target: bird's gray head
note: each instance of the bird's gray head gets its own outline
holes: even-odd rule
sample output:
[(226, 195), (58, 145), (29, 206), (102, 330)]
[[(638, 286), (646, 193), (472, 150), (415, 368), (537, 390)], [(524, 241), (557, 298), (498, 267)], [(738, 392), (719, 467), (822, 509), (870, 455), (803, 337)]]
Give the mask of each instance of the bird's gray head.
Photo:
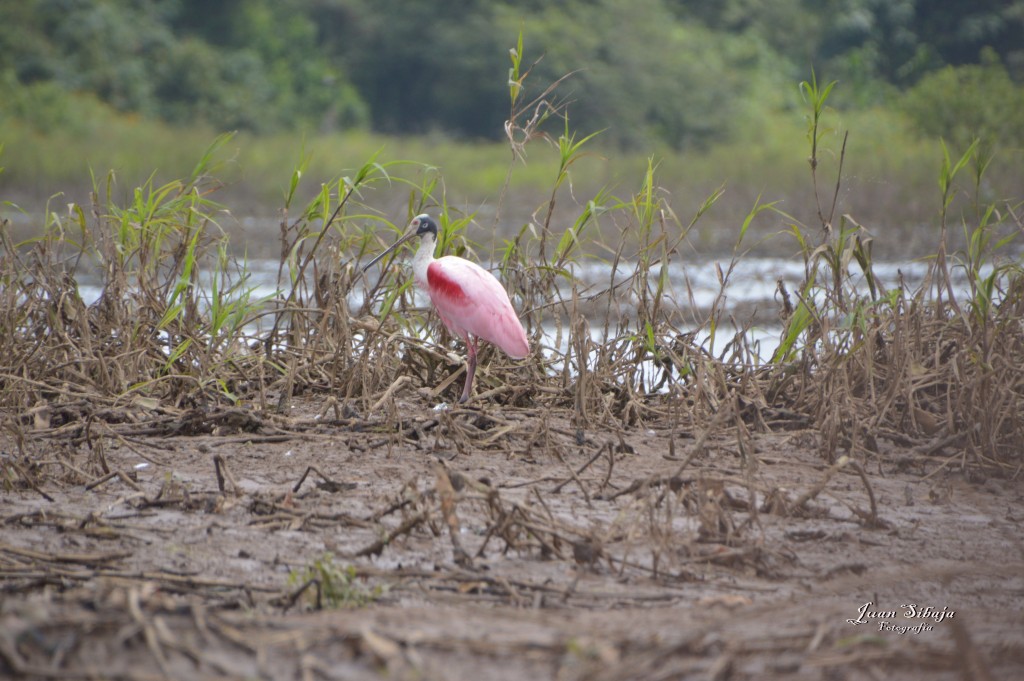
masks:
[(438, 227), (435, 221), (427, 214), (421, 214), (413, 219), (411, 226), (414, 229), (417, 236), (423, 236), (424, 234), (431, 233), (436, 238), (438, 234)]
[(404, 235), (363, 267), (363, 271), (367, 270), (396, 248), (415, 236), (425, 237), (428, 234), (432, 239), (431, 243), (436, 243), (438, 234), (438, 227), (436, 222), (427, 214), (420, 214), (411, 221), (409, 226)]

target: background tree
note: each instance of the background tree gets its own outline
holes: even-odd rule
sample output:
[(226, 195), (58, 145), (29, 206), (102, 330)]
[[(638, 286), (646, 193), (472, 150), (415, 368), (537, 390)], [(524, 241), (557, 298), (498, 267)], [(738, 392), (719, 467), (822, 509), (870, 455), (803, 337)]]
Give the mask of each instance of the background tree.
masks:
[(79, 124), (73, 112), (101, 106), (185, 125), (202, 122), (218, 128), (251, 130), (371, 128), (389, 134), (441, 133), (464, 138), (499, 139), (507, 112), (507, 50), (521, 29), (525, 32), (528, 64), (539, 58), (531, 83), (544, 84), (576, 71), (563, 90), (575, 128), (589, 132), (607, 128), (602, 139), (632, 148), (654, 144), (680, 148), (705, 146), (749, 130), (765, 110), (789, 105), (786, 85), (805, 76), (813, 66), (821, 79), (841, 81), (834, 104), (857, 107), (893, 104), (913, 88), (921, 87), (902, 110), (921, 118), (925, 92), (952, 84), (946, 68), (979, 65), (1003, 69), (998, 80), (966, 69), (958, 76), (1004, 89), (1011, 102), (1024, 77), (1024, 0), (723, 0), (713, 3), (692, 0), (497, 0), (137, 0), (26, 0), (0, 3), (0, 117), (16, 116), (36, 127)]

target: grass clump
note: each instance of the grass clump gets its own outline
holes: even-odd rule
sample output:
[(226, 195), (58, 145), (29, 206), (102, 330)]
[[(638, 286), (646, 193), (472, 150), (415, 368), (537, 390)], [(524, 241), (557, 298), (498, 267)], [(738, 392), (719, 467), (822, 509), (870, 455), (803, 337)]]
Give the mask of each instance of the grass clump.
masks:
[(303, 568), (290, 571), (288, 585), (296, 589), (294, 597), (304, 596), (310, 606), (316, 609), (360, 608), (371, 604), (386, 593), (386, 588), (380, 585), (370, 588), (360, 580), (354, 565), (343, 566), (335, 563), (333, 554), (326, 553)]
[(820, 115), (832, 85), (820, 89), (813, 80), (803, 86), (813, 113), (809, 121), (810, 159), (820, 228), (814, 242), (814, 230), (795, 220), (789, 225), (804, 261), (806, 276), (794, 303), (783, 289), (785, 325), (780, 345), (773, 356), (770, 398), (811, 414), (822, 433), (822, 450), (833, 461), (840, 448), (852, 453), (877, 454), (881, 438), (931, 454), (952, 447), (977, 462), (1003, 467), (1009, 474), (1019, 463), (1018, 439), (1024, 432), (1019, 406), (1024, 395), (1024, 373), (1016, 359), (1024, 348), (1022, 293), (1024, 273), (1013, 244), (1021, 236), (1020, 203), (982, 205), (976, 190), (960, 216), (966, 250), (949, 253), (949, 222), (958, 174), (972, 168), (974, 188), (979, 187), (990, 159), (980, 155), (975, 141), (954, 161), (944, 146), (938, 181), (940, 193), (936, 247), (923, 283), (914, 289), (903, 283), (887, 291), (873, 271), (872, 234), (848, 215), (836, 215), (845, 141), (832, 194), (819, 193), (816, 144), (820, 134)]
[[(154, 396), (178, 406), (195, 405), (210, 399), (238, 401), (239, 384), (259, 360), (246, 350), (246, 330), (259, 316), (262, 304), (249, 281), (247, 267), (230, 256), (227, 237), (216, 224), (220, 207), (209, 198), (218, 185), (210, 174), (213, 153), (230, 138), (224, 135), (211, 145), (188, 178), (158, 185), (151, 180), (136, 189), (125, 204), (119, 205), (112, 199), (113, 177), (96, 183), (92, 206), (69, 205), (66, 215), (47, 209), (42, 235), (15, 244), (7, 220), (1, 236), (4, 321), (0, 334), (0, 350), (10, 362), (0, 384), (4, 405), (21, 409), (52, 400), (96, 400), (111, 406), (128, 402), (135, 396)], [(87, 305), (79, 288), (90, 281), (100, 291), (95, 301)]]

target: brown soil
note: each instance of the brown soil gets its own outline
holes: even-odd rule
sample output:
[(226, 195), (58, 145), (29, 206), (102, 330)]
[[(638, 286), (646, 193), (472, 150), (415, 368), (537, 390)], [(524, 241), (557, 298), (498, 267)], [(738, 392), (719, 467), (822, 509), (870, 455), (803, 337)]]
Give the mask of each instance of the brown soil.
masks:
[[(978, 475), (957, 452), (939, 446), (904, 451), (881, 442), (874, 458), (830, 464), (821, 457), (815, 432), (797, 429), (743, 436), (678, 432), (654, 423), (621, 430), (576, 431), (568, 413), (498, 407), (483, 400), (467, 408), (436, 413), (425, 396), (400, 396), (391, 415), (367, 417), (301, 404), (288, 419), (241, 412), (128, 411), (125, 422), (43, 418), (23, 436), (0, 435), (4, 463), (0, 507), (0, 678), (507, 679), (1024, 678), (1024, 489), (1018, 480)], [(301, 576), (320, 559), (325, 578), (308, 585)], [(904, 616), (911, 604), (947, 615)]]

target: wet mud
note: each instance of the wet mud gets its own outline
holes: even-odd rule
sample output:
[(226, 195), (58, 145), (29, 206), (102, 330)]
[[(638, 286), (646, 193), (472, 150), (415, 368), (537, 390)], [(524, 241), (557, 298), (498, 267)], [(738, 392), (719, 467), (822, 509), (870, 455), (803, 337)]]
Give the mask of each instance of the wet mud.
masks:
[(289, 416), (258, 416), (253, 412), (142, 411), (124, 421), (48, 422), (21, 438), (2, 436), (5, 478), (0, 498), (0, 675), (6, 678), (185, 679), (714, 679), (1021, 678), (1024, 674), (1024, 488), (1019, 481), (966, 467), (959, 451), (938, 446), (926, 454), (881, 441), (878, 455), (826, 461), (815, 432), (795, 426), (736, 438), (727, 428), (688, 433), (654, 421), (618, 430), (576, 428), (570, 411), (504, 407), (483, 400), (451, 411), (436, 411), (427, 396), (409, 391), (379, 415), (346, 414), (313, 400), (295, 406)]

